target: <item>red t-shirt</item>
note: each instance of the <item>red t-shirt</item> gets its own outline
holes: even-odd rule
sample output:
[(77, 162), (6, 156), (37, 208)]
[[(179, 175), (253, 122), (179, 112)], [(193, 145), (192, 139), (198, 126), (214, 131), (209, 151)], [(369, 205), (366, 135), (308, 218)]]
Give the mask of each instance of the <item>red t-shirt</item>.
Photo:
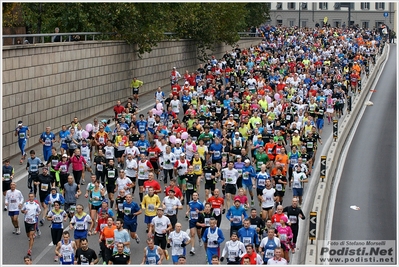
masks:
[[(181, 199), (183, 196), (181, 190), (176, 186), (174, 186), (173, 189), (175, 192), (175, 197), (179, 199)], [(170, 186), (169, 185), (166, 189), (165, 194), (166, 192), (166, 196), (170, 195), (169, 194), (169, 190), (173, 188)]]
[(146, 180), (143, 185), (145, 189), (150, 188), (148, 187), (153, 187), (154, 189), (155, 194), (156, 192), (157, 191), (161, 191), (161, 188), (159, 182), (155, 180), (149, 181), (150, 180)]

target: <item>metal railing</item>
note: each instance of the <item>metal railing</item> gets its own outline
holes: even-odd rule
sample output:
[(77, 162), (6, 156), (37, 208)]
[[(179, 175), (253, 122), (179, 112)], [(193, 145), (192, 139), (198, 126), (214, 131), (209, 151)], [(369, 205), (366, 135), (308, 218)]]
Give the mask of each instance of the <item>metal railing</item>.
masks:
[[(55, 37), (59, 35), (60, 39), (59, 42), (83, 41), (92, 40), (96, 40), (96, 36), (113, 35), (117, 33), (88, 32), (75, 32), (71, 33), (60, 33), (38, 34), (25, 34), (3, 35), (2, 38), (4, 47), (4, 43), (7, 38), (12, 38), (12, 45), (18, 44), (15, 39), (22, 38), (22, 42), (19, 44), (29, 44), (42, 43), (46, 43), (45, 37), (50, 37), (51, 41), (49, 42), (54, 42)], [(79, 36), (79, 39), (76, 37)], [(84, 36), (84, 38), (80, 37)]]
[[(90, 32), (74, 32), (70, 33), (59, 33), (37, 34), (23, 34), (3, 35), (2, 43), (4, 47), (6, 39), (12, 39), (12, 45), (21, 44), (26, 44), (47, 43), (54, 42), (54, 38), (59, 35), (60, 40), (56, 42), (59, 42), (83, 41), (92, 40), (96, 40), (96, 36), (102, 36), (106, 35), (109, 36), (113, 36), (117, 34), (114, 33)], [(239, 37), (261, 37), (258, 34), (251, 32), (238, 32)], [(171, 37), (177, 33), (171, 32), (164, 32), (165, 36)], [(51, 40), (46, 42), (46, 37), (50, 37)], [(17, 43), (17, 39), (22, 39), (21, 43)], [(74, 38), (79, 35), (79, 39)], [(97, 38), (97, 40), (101, 40), (103, 38)]]

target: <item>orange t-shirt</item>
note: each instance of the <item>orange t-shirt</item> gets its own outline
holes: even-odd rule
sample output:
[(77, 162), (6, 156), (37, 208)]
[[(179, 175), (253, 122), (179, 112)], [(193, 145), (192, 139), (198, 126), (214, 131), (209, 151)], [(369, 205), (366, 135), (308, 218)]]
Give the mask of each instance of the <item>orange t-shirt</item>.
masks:
[(288, 170), (287, 169), (287, 168), (289, 161), (288, 155), (284, 154), (285, 155), (281, 154), (277, 154), (275, 160), (275, 162), (279, 162), (283, 167), (284, 171)]
[(104, 240), (107, 242), (108, 239), (110, 243), (111, 241), (113, 241), (114, 237), (114, 231), (116, 228), (115, 224), (114, 226), (113, 224), (110, 229), (108, 226), (107, 224), (106, 228), (105, 226), (101, 232), (103, 239)]

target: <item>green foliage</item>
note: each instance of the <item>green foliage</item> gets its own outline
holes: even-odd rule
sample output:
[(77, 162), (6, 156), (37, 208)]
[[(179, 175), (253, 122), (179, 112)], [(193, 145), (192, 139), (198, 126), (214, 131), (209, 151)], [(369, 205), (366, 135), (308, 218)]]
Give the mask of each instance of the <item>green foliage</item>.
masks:
[[(111, 38), (124, 40), (135, 46), (140, 54), (148, 52), (161, 41), (169, 38), (180, 39), (193, 39), (202, 55), (208, 49), (212, 49), (214, 44), (224, 42), (222, 43), (234, 45), (239, 39), (237, 32), (244, 31), (251, 26), (257, 26), (265, 22), (268, 16), (267, 6), (263, 3), (228, 3), (206, 2), (156, 3), (144, 3), (115, 2), (93, 3), (89, 2), (81, 3), (74, 2), (70, 3), (24, 3), (20, 3), (25, 25), (34, 33), (53, 33), (55, 27), (59, 27), (61, 32), (112, 32), (116, 34)], [(10, 13), (10, 6), (3, 3), (3, 16)], [(174, 35), (165, 35), (164, 32), (170, 32)]]

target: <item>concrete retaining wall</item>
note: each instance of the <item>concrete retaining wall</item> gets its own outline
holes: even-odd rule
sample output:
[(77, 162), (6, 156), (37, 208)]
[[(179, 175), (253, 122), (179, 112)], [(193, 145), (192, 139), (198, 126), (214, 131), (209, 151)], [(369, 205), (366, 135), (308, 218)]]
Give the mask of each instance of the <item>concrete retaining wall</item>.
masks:
[[(171, 68), (176, 66), (182, 75), (187, 70), (192, 71), (198, 68), (200, 62), (197, 58), (195, 44), (188, 40), (162, 42), (149, 53), (144, 54), (140, 59), (133, 51), (133, 47), (119, 41), (92, 41), (68, 43), (3, 46), (3, 122), (2, 129), (3, 159), (17, 155), (19, 151), (16, 138), (13, 134), (18, 120), (22, 120), (31, 129), (31, 138), (28, 142), (28, 147), (35, 144), (46, 126), (51, 126), (54, 132), (58, 132), (63, 124), (69, 124), (75, 116), (82, 119), (92, 116), (106, 109), (112, 108), (117, 100), (125, 101), (132, 92), (129, 88), (130, 80), (135, 76), (145, 82), (141, 93), (153, 91), (159, 86), (168, 86)], [(231, 51), (232, 47), (220, 44), (216, 47), (213, 53), (218, 59), (227, 50)], [(260, 42), (260, 38), (247, 38), (239, 41), (240, 47), (247, 47)]]

